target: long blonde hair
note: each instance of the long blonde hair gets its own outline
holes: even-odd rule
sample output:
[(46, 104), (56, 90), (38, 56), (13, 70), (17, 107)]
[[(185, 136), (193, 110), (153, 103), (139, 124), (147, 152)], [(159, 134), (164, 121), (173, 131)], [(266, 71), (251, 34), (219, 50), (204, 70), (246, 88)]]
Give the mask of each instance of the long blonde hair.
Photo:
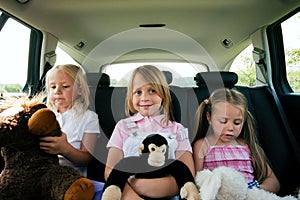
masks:
[(216, 90), (211, 94), (209, 98), (204, 100), (199, 106), (196, 112), (196, 118), (195, 129), (196, 135), (194, 140), (192, 144), (196, 141), (205, 137), (209, 131), (209, 124), (206, 117), (206, 113), (209, 113), (211, 115), (214, 105), (220, 102), (226, 102), (231, 104), (239, 108), (243, 114), (243, 127), (239, 136), (239, 138), (243, 139), (249, 147), (252, 158), (252, 162), (256, 179), (261, 183), (267, 177), (268, 173), (268, 166), (269, 162), (263, 150), (260, 146), (257, 138), (256, 133), (255, 123), (252, 115), (248, 110), (248, 105), (247, 100), (244, 95), (240, 92), (234, 89), (221, 88)]
[(174, 121), (175, 121), (171, 110), (171, 97), (169, 87), (165, 77), (163, 73), (157, 67), (150, 65), (144, 65), (139, 67), (134, 70), (129, 81), (126, 98), (125, 105), (125, 112), (127, 116), (131, 116), (138, 112), (135, 110), (133, 104), (132, 100), (133, 96), (133, 81), (136, 75), (136, 74), (140, 74), (146, 81), (150, 83), (160, 98), (162, 98), (162, 107), (163, 113), (165, 116), (164, 123), (168, 123), (169, 120)]
[[(87, 110), (89, 106), (90, 102), (89, 97), (90, 93), (87, 82), (85, 72), (81, 67), (71, 64), (66, 64), (64, 65), (58, 65), (53, 67), (47, 72), (45, 85), (47, 91), (50, 89), (49, 76), (54, 70), (61, 70), (65, 72), (66, 74), (70, 76), (73, 81), (74, 85), (73, 98), (73, 103), (72, 108), (74, 108), (77, 113), (77, 114), (81, 114)], [(50, 109), (55, 110), (57, 110), (56, 106), (50, 101), (47, 101), (47, 105)], [(80, 95), (78, 92), (79, 88), (80, 90)], [(80, 110), (79, 108), (78, 104), (79, 106), (80, 104)]]

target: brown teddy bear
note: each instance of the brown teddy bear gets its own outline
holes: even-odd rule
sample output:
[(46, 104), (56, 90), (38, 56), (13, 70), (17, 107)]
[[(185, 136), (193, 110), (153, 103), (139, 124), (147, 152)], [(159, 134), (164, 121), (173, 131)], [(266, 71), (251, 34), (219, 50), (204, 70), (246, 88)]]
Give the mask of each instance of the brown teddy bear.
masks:
[(60, 166), (57, 155), (48, 154), (41, 150), (39, 146), (39, 138), (45, 136), (61, 136), (60, 126), (56, 120), (55, 114), (44, 105), (41, 98), (34, 97), (32, 98), (15, 98), (8, 100), (4, 100), (0, 102), (2, 112), (0, 114), (0, 141), (1, 153), (4, 159), (5, 165), (0, 176), (0, 200), (19, 200), (17, 199), (28, 200), (36, 199), (45, 200), (86, 200), (93, 199), (94, 193), (94, 187), (93, 182), (83, 177), (81, 173), (72, 167), (64, 166)]

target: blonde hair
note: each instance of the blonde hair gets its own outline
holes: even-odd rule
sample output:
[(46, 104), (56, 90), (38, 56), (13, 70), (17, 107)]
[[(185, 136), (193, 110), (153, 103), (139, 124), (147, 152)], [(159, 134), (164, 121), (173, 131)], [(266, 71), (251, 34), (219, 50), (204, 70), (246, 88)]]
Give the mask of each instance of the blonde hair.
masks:
[(268, 173), (268, 166), (269, 162), (263, 150), (260, 146), (258, 140), (256, 136), (256, 132), (255, 123), (252, 115), (248, 110), (248, 105), (247, 100), (244, 95), (240, 92), (234, 89), (221, 88), (216, 90), (211, 94), (209, 98), (201, 102), (196, 112), (196, 116), (195, 131), (196, 135), (193, 143), (198, 140), (203, 138), (209, 133), (210, 127), (206, 117), (206, 113), (209, 113), (211, 115), (215, 105), (220, 102), (226, 102), (231, 104), (239, 108), (243, 114), (243, 126), (239, 138), (243, 139), (249, 147), (252, 158), (252, 162), (256, 179), (261, 183), (267, 177)]
[(137, 113), (138, 111), (134, 109), (133, 102), (132, 103), (133, 93), (133, 81), (136, 75), (139, 74), (148, 82), (150, 83), (156, 92), (159, 97), (162, 98), (162, 107), (163, 113), (165, 116), (164, 122), (162, 122), (167, 124), (169, 120), (171, 121), (175, 121), (171, 110), (171, 97), (169, 87), (165, 77), (162, 71), (160, 71), (157, 67), (150, 65), (145, 65), (139, 67), (134, 70), (129, 81), (126, 98), (125, 105), (125, 112), (128, 117), (133, 115)]
[[(53, 67), (47, 72), (45, 85), (47, 91), (50, 89), (49, 76), (52, 72), (56, 70), (60, 70), (64, 72), (69, 76), (70, 76), (73, 81), (74, 86), (73, 95), (73, 103), (72, 108), (74, 108), (77, 113), (77, 114), (81, 114), (87, 110), (89, 106), (89, 98), (90, 92), (88, 86), (86, 77), (85, 72), (81, 67), (71, 64), (67, 64), (63, 65), (58, 65)], [(47, 101), (47, 105), (50, 109), (54, 110), (58, 109), (56, 107), (51, 101)], [(80, 89), (80, 93), (78, 93), (79, 88)], [(78, 105), (80, 105), (80, 110), (78, 106)]]

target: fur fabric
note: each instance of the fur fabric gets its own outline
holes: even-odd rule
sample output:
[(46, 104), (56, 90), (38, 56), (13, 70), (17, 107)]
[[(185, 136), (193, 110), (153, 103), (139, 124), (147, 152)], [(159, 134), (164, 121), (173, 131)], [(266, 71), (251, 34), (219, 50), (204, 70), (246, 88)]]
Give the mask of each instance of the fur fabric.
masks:
[(248, 185), (242, 174), (232, 168), (226, 167), (219, 167), (211, 171), (206, 169), (201, 171), (197, 172), (195, 179), (196, 184), (199, 189), (200, 200), (297, 200), (297, 198), (290, 195), (283, 197), (281, 197), (273, 193), (268, 192), (262, 189), (255, 188), (251, 189), (248, 189)]
[(83, 177), (80, 172), (71, 167), (64, 166), (60, 166), (57, 155), (50, 155), (39, 149), (39, 138), (45, 136), (59, 136), (61, 133), (59, 125), (53, 112), (48, 109), (42, 102), (35, 99), (25, 99), (10, 99), (11, 102), (1, 102), (1, 105), (8, 105), (7, 108), (0, 108), (4, 110), (0, 115), (0, 140), (1, 154), (5, 160), (5, 165), (0, 175), (0, 200), (30, 200), (34, 199), (49, 200), (61, 200), (76, 199), (85, 200), (92, 199), (94, 194), (94, 187), (91, 181)]

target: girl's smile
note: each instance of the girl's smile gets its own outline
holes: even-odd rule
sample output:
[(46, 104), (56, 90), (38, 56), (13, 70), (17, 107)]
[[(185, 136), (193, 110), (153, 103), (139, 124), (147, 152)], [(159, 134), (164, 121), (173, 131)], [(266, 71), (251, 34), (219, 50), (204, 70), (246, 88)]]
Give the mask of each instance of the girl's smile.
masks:
[(156, 116), (160, 114), (160, 110), (162, 102), (162, 98), (158, 95), (150, 83), (147, 82), (140, 74), (136, 74), (136, 75), (133, 80), (133, 86), (134, 84), (132, 96), (132, 101), (134, 109), (144, 116)]

